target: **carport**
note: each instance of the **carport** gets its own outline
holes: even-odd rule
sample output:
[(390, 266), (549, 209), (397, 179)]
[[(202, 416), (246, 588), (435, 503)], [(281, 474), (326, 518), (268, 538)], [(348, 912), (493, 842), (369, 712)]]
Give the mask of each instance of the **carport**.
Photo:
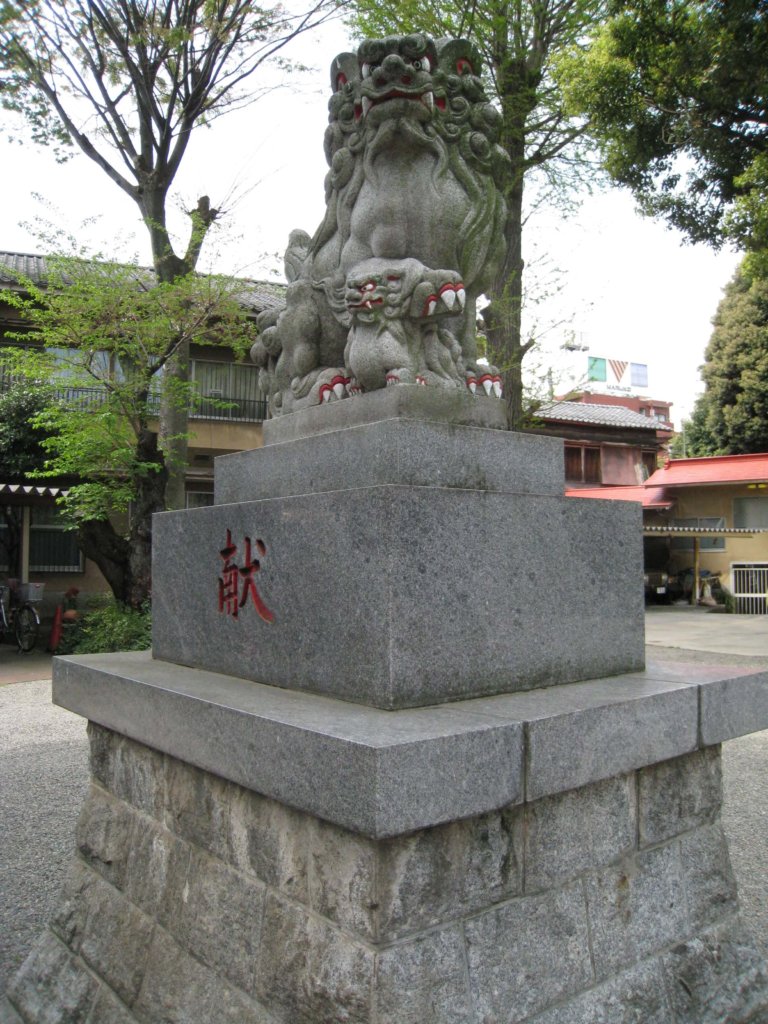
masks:
[(757, 533), (762, 531), (743, 528), (707, 527), (643, 526), (643, 537), (693, 538), (693, 584), (690, 603), (694, 605), (698, 602), (701, 579), (701, 563), (700, 559), (701, 539), (706, 538), (736, 536), (746, 539), (751, 539)]

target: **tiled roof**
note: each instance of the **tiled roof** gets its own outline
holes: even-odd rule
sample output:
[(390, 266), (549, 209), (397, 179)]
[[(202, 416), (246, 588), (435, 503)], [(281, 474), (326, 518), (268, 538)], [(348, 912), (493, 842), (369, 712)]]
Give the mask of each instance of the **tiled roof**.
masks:
[(653, 509), (669, 509), (673, 503), (666, 498), (663, 488), (659, 487), (649, 488), (644, 485), (629, 485), (627, 486), (607, 486), (588, 488), (566, 488), (565, 493), (567, 497), (629, 501), (636, 501), (641, 503), (644, 508)]
[(622, 427), (627, 427), (655, 432), (658, 429), (664, 429), (663, 425), (641, 414), (622, 406), (605, 405), (592, 403), (562, 401), (544, 404), (535, 415), (544, 421), (565, 422)]
[(41, 255), (0, 251), (0, 282), (6, 285), (13, 285), (17, 283), (19, 277), (27, 278), (37, 285), (45, 281), (45, 259)]
[(648, 480), (649, 486), (683, 486), (724, 484), (729, 483), (758, 483), (768, 481), (768, 453), (746, 455), (716, 456), (670, 460), (666, 466), (656, 471)]
[[(20, 279), (27, 279), (38, 285), (45, 285), (47, 274), (46, 259), (43, 255), (0, 251), (0, 286), (12, 287), (17, 285)], [(278, 309), (284, 305), (285, 286), (276, 282), (260, 282), (242, 278), (242, 290), (238, 296), (241, 303), (257, 312), (264, 310)], [(154, 277), (152, 271), (141, 268), (138, 273), (147, 286), (147, 279)]]

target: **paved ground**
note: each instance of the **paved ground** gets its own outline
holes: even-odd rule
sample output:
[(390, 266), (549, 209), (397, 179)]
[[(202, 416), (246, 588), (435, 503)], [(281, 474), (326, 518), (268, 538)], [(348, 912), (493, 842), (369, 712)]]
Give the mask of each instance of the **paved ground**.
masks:
[(703, 607), (693, 608), (687, 605), (674, 605), (670, 606), (652, 605), (646, 609), (646, 643), (650, 645), (686, 649), (704, 652), (752, 656), (768, 658), (768, 616), (726, 615)]
[[(19, 656), (11, 646), (0, 645), (0, 994), (52, 912), (74, 847), (73, 832), (87, 783), (87, 747), (84, 721), (50, 703), (50, 657), (41, 651)], [(724, 745), (724, 824), (728, 834), (745, 917), (768, 958), (768, 785), (768, 730)], [(735, 617), (675, 606), (649, 609), (646, 618), (646, 638), (655, 655), (672, 660), (725, 664), (741, 663), (768, 669), (768, 617)]]

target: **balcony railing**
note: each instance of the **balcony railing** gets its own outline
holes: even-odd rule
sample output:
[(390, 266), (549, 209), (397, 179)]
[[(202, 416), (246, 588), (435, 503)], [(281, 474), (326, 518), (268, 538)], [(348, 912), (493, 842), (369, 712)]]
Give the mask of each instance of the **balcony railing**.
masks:
[(195, 399), (189, 415), (194, 419), (201, 419), (232, 422), (261, 422), (267, 418), (267, 403), (265, 399), (245, 398), (229, 398), (225, 397), (213, 399), (204, 396)]
[[(241, 422), (258, 423), (267, 418), (267, 401), (259, 397), (232, 397), (217, 393), (213, 395), (200, 394), (194, 396), (190, 406), (190, 418), (229, 422)], [(73, 408), (84, 410), (96, 408), (103, 402), (105, 393), (102, 387), (60, 387), (55, 390), (55, 396)], [(158, 414), (160, 405), (159, 396), (154, 395), (150, 397), (150, 410), (152, 414)], [(7, 375), (0, 375), (0, 391), (6, 390), (12, 382)]]

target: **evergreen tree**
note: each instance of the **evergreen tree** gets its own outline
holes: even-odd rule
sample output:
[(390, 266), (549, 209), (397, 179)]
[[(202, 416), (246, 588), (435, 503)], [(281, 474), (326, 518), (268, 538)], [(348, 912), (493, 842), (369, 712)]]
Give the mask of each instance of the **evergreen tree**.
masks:
[(744, 261), (727, 287), (713, 321), (714, 329), (706, 351), (702, 374), (706, 389), (697, 402), (693, 417), (688, 455), (719, 454), (743, 454), (768, 452), (768, 278), (754, 274), (750, 261)]

